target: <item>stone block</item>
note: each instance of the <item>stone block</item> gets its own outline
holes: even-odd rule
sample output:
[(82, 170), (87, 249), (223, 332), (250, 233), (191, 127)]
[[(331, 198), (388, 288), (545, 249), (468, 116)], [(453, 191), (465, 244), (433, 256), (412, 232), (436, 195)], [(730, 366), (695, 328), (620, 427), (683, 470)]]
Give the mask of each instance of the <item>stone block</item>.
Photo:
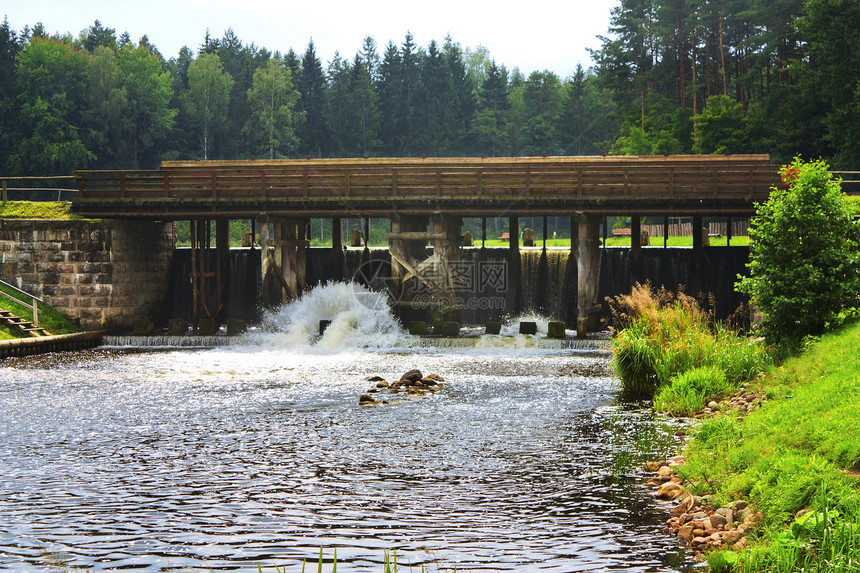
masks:
[(153, 322), (148, 318), (141, 318), (135, 320), (133, 324), (133, 330), (135, 335), (148, 335), (153, 334), (155, 330), (155, 326)]
[(197, 331), (198, 335), (203, 336), (211, 336), (216, 334), (219, 328), (219, 326), (215, 319), (200, 319), (198, 322)]
[(566, 337), (565, 326), (564, 322), (556, 321), (552, 321), (548, 323), (548, 337), (553, 338), (563, 339)]
[(167, 326), (167, 331), (168, 335), (175, 336), (182, 336), (187, 334), (188, 330), (188, 324), (185, 320), (177, 318), (168, 320)]
[(537, 326), (536, 322), (524, 321), (519, 323), (519, 333), (526, 335), (533, 335), (537, 334)]
[(460, 323), (455, 321), (446, 321), (441, 323), (440, 322), (441, 330), (437, 333), (447, 337), (458, 337), (460, 333)]
[(485, 334), (494, 335), (500, 334), (501, 330), (501, 322), (487, 322), (485, 328)]
[(318, 329), (318, 333), (321, 337), (323, 335), (326, 329), (330, 326), (332, 321), (327, 319), (323, 319), (319, 321)]
[[(236, 336), (241, 334), (246, 331), (246, 324), (243, 319), (228, 319), (226, 322), (226, 331), (228, 336)], [(324, 330), (321, 325), (320, 331)], [(324, 321), (320, 321), (321, 323)]]
[(410, 321), (408, 328), (409, 334), (414, 335), (421, 336), (427, 334), (427, 325), (425, 321)]

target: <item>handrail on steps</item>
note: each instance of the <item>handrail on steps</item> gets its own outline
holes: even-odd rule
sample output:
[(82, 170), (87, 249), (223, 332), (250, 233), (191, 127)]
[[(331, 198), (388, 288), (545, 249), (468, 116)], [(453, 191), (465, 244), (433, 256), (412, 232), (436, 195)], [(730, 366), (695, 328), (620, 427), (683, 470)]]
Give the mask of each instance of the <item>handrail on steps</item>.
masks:
[(0, 295), (1, 295), (15, 302), (24, 306), (31, 306), (33, 311), (33, 325), (38, 328), (38, 313), (42, 311), (38, 310), (37, 302), (45, 302), (40, 299), (0, 279), (0, 284), (17, 292), (31, 299), (30, 303), (20, 300), (9, 294), (0, 290)]

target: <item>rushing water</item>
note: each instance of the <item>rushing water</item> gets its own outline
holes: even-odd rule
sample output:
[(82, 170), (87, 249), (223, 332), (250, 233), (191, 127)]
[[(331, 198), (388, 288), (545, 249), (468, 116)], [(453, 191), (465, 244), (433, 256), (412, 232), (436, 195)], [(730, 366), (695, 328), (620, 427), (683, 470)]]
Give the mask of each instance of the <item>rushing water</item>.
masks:
[[(4, 361), (0, 371), (0, 569), (25, 572), (43, 568), (52, 553), (73, 565), (98, 570), (161, 571), (273, 571), (273, 563), (300, 572), (302, 559), (316, 559), (321, 545), (328, 560), (336, 548), (339, 571), (381, 571), (385, 552), (396, 551), (399, 564), (423, 565), (427, 570), (676, 571), (691, 568), (677, 542), (659, 531), (667, 515), (644, 487), (640, 462), (676, 451), (673, 425), (653, 417), (650, 409), (617, 400), (618, 385), (605, 358), (556, 350), (494, 345), (490, 340), (469, 349), (417, 348), (370, 305), (332, 307), (336, 317), (324, 340), (301, 339), (296, 331), (314, 322), (311, 306), (333, 304), (322, 298), (286, 311), (272, 323), (286, 322), (286, 333), (263, 335), (238, 346), (206, 350), (137, 351), (113, 349)], [(440, 374), (448, 382), (433, 396), (378, 395), (389, 403), (359, 407), (357, 397), (371, 386), (366, 377), (379, 374), (389, 380), (412, 368)], [(376, 316), (375, 331), (360, 331), (359, 323)]]

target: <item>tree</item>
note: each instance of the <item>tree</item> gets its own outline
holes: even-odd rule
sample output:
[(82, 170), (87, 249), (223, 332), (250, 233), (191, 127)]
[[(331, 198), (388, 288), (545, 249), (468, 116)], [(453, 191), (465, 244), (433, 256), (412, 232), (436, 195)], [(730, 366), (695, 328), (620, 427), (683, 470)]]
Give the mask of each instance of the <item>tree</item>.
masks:
[(328, 153), (328, 132), (324, 115), (327, 84), (320, 60), (316, 56), (314, 43), (311, 39), (302, 60), (301, 70), (297, 85), (300, 96), (300, 109), (304, 116), (304, 123), (299, 134), (299, 138), (302, 148), (307, 150), (308, 154), (320, 157)]
[(750, 228), (751, 252), (748, 277), (742, 277), (737, 286), (738, 291), (749, 295), (753, 304), (764, 316), (759, 330), (768, 340), (786, 352), (796, 350), (805, 336), (822, 334), (846, 307), (857, 306), (860, 288), (860, 227), (854, 220), (838, 181), (832, 180), (825, 161), (803, 162), (798, 158), (781, 170), (783, 180), (789, 184), (788, 189), (774, 188), (767, 202), (757, 206), (757, 213)]
[(694, 118), (697, 128), (697, 140), (695, 144), (696, 153), (721, 153), (725, 152), (740, 153), (745, 150), (745, 119), (741, 104), (729, 97), (719, 95), (709, 98), (705, 109)]
[(594, 155), (600, 153), (599, 143), (612, 137), (617, 126), (609, 119), (612, 110), (610, 98), (596, 84), (596, 76), (585, 71), (581, 65), (578, 65), (571, 79), (567, 82), (562, 115), (562, 127), (559, 139), (565, 149), (563, 153), (577, 155)]
[(217, 54), (201, 54), (189, 67), (187, 71), (188, 79), (188, 90), (184, 99), (184, 107), (192, 126), (196, 127), (200, 137), (204, 159), (208, 159), (212, 135), (224, 129), (227, 122), (227, 113), (229, 108), (230, 94), (234, 81), (225, 71)]
[(117, 49), (117, 41), (114, 29), (103, 27), (99, 20), (95, 20), (93, 25), (81, 32), (79, 40), (80, 48), (87, 52), (92, 53), (100, 46), (108, 48), (114, 51)]
[[(16, 63), (21, 47), (16, 33), (9, 25), (8, 20), (4, 17), (0, 30), (0, 78), (4, 79), (0, 84), (0, 126), (13, 126), (16, 87)], [(0, 134), (0, 167), (4, 164), (10, 150), (14, 149), (14, 138), (9, 129), (1, 129)]]
[(119, 65), (121, 73), (121, 85), (125, 92), (128, 104), (124, 117), (125, 139), (129, 147), (126, 152), (124, 162), (135, 170), (144, 167), (154, 168), (158, 164), (163, 144), (169, 136), (178, 110), (170, 107), (172, 92), (172, 80), (168, 72), (163, 71), (161, 58), (145, 45), (135, 48), (128, 44), (119, 51)]
[(494, 59), (490, 65), (485, 79), (478, 89), (478, 110), (472, 122), (472, 129), (475, 140), (482, 151), (494, 157), (498, 154), (502, 154), (506, 151), (508, 110), (510, 109), (508, 81), (508, 73), (504, 66), (497, 66)]
[(90, 128), (87, 137), (90, 147), (98, 158), (96, 165), (101, 168), (122, 168), (116, 157), (121, 146), (122, 136), (122, 120), (127, 104), (126, 94), (120, 84), (120, 70), (116, 53), (108, 47), (99, 45), (94, 48), (89, 60), (88, 104), (91, 117), (89, 123)]
[(860, 3), (841, 0), (806, 0), (807, 15), (800, 21), (800, 26), (808, 42), (810, 65), (809, 85), (818, 91), (827, 111), (825, 119), (828, 141), (835, 151), (835, 161), (841, 166), (853, 169), (860, 165), (860, 75)]
[(268, 158), (282, 157), (293, 151), (298, 144), (294, 128), (295, 120), (293, 110), (299, 98), (298, 92), (293, 88), (290, 72), (279, 60), (273, 58), (263, 67), (254, 72), (252, 87), (248, 90), (248, 100), (251, 107), (251, 114), (244, 131), (251, 144), (251, 149)]
[(526, 82), (522, 94), (522, 100), (524, 113), (523, 130), (523, 155), (539, 155), (543, 153), (554, 155), (560, 151), (557, 129), (562, 110), (563, 90), (558, 76), (549, 70), (532, 72)]
[(28, 174), (69, 174), (75, 169), (86, 168), (96, 157), (83, 141), (84, 117), (86, 106), (83, 100), (88, 74), (88, 63), (85, 55), (75, 50), (68, 44), (51, 38), (37, 37), (32, 39), (19, 56), (16, 71), (18, 134), (18, 142), (9, 159), (9, 168), (13, 173)]

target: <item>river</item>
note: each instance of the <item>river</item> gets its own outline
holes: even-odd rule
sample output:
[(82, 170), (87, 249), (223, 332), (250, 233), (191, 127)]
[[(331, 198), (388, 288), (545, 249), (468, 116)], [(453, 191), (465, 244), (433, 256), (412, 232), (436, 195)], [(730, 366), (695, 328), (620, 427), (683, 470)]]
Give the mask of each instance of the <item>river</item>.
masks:
[[(269, 319), (269, 333), (250, 335), (234, 346), (199, 350), (107, 348), (0, 362), (0, 570), (38, 571), (59, 557), (70, 567), (131, 571), (272, 571), (276, 564), (298, 573), (303, 559), (332, 558), (336, 548), (339, 571), (382, 571), (385, 552), (396, 552), (398, 563), (432, 571), (690, 571), (691, 564), (675, 539), (661, 532), (667, 511), (643, 485), (642, 462), (678, 452), (674, 423), (655, 416), (647, 404), (622, 401), (607, 357), (532, 346), (528, 337), (489, 337), (470, 348), (420, 347), (372, 304), (340, 308), (343, 291), (330, 291)], [(390, 380), (413, 368), (445, 377), (444, 389), (432, 395), (375, 394), (389, 403), (359, 407), (358, 396), (375, 385), (365, 379), (376, 374)], [(337, 317), (322, 341), (308, 332), (321, 307), (334, 304), (325, 314)]]

